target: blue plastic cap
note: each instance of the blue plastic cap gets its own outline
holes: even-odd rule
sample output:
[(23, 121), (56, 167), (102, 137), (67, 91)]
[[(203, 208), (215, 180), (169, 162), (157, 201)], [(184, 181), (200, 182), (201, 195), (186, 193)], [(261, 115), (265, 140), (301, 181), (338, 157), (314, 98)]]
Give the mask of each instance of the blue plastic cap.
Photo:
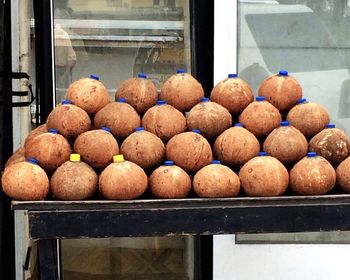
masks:
[(159, 105), (165, 105), (168, 103), (166, 101), (162, 100), (157, 100), (156, 104)]
[(327, 123), (326, 128), (335, 128), (336, 127), (335, 124), (328, 124)]
[(64, 99), (61, 104), (72, 104), (72, 101), (67, 99)]
[(124, 103), (126, 103), (126, 99), (124, 98), (117, 98), (117, 102)]
[(241, 123), (235, 123), (234, 126), (237, 127), (243, 127), (243, 124)]
[(302, 104), (307, 102), (308, 101), (304, 98), (300, 98), (302, 99), (297, 100), (297, 104)]
[(260, 153), (259, 151), (258, 156), (266, 156), (269, 154), (267, 152), (263, 151), (261, 152)]
[(166, 166), (173, 166), (174, 164), (174, 162), (169, 160), (170, 161), (165, 161), (164, 164)]
[(98, 75), (92, 74), (90, 76), (91, 79), (98, 80), (100, 79)]
[(201, 134), (201, 131), (198, 129), (192, 129), (192, 132), (199, 134)]
[(211, 164), (221, 164), (220, 160), (212, 160)]
[(135, 129), (136, 132), (144, 131), (145, 130), (144, 127), (138, 127), (136, 128)]
[(186, 73), (186, 70), (184, 69), (177, 69), (176, 73), (178, 74), (182, 74)]
[(208, 98), (204, 97), (200, 99), (200, 102), (208, 102), (211, 100)]
[(288, 71), (286, 70), (280, 70), (279, 73), (280, 76), (288, 76)]
[(49, 133), (58, 134), (58, 130), (54, 129), (52, 129), (52, 128), (48, 130)]
[(263, 96), (257, 96), (256, 99), (256, 101), (260, 102), (261, 101), (265, 101), (265, 97)]
[(30, 157), (27, 159), (27, 162), (29, 162), (34, 164), (38, 164), (39, 161), (37, 159)]
[(110, 133), (111, 132), (110, 128), (104, 126), (100, 128), (105, 131)]
[(284, 126), (289, 126), (290, 125), (289, 121), (282, 121), (280, 124), (280, 125), (286, 127)]
[(137, 76), (138, 78), (147, 79), (147, 75), (143, 73), (139, 73)]
[(317, 155), (317, 153), (315, 152), (308, 152), (307, 155), (307, 157), (316, 157)]
[(233, 73), (229, 74), (228, 73), (228, 78), (236, 78), (239, 76), (236, 74), (231, 74)]

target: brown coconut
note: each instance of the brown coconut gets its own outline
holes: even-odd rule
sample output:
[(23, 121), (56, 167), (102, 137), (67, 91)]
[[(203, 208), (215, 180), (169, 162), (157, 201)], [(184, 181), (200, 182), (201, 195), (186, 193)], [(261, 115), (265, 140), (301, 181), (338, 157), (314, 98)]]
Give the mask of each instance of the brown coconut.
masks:
[(47, 132), (47, 129), (46, 124), (43, 124), (37, 127), (29, 133), (25, 140), (24, 147), (24, 148), (28, 147), (34, 138), (39, 135)]
[(251, 132), (256, 136), (259, 137), (268, 135), (272, 130), (279, 126), (282, 119), (281, 115), (277, 108), (276, 108), (268, 102), (264, 100), (264, 97), (258, 96), (256, 99), (256, 101), (248, 105), (243, 111), (239, 117), (239, 122), (243, 124), (245, 128)]
[(143, 127), (140, 127), (136, 129), (136, 131), (127, 137), (124, 141), (121, 146), (121, 154), (123, 154), (126, 160), (132, 161), (141, 167), (145, 169), (151, 168), (157, 165), (159, 165), (164, 161), (165, 153), (165, 146), (161, 139), (152, 133), (147, 131), (145, 131)]
[(81, 200), (90, 198), (96, 192), (97, 188), (98, 177), (94, 170), (87, 164), (78, 160), (80, 159), (75, 160), (72, 154), (71, 160), (64, 163), (56, 170), (51, 178), (50, 183), (50, 188), (53, 195), (56, 199), (65, 200)]
[(224, 80), (219, 82), (213, 89), (210, 96), (211, 100), (223, 106), (228, 109), (231, 114), (240, 114), (250, 103), (254, 101), (253, 91), (249, 84), (245, 81), (237, 77), (238, 76), (230, 73), (228, 78)]
[(315, 152), (319, 155), (327, 159), (333, 166), (337, 166), (341, 162), (346, 159), (349, 155), (350, 147), (350, 143), (349, 139), (345, 133), (341, 130), (337, 128), (333, 124), (329, 124), (322, 131), (317, 134), (310, 140), (309, 145), (309, 150)]
[(84, 110), (77, 106), (71, 104), (69, 100), (65, 100), (53, 110), (52, 110), (47, 119), (47, 126), (55, 129), (66, 138), (75, 138), (82, 133), (88, 131), (91, 127), (91, 121), (89, 116)]
[(6, 168), (2, 176), (1, 182), (3, 191), (10, 197), (17, 200), (43, 200), (47, 195), (49, 191), (49, 180), (44, 170), (38, 165), (34, 161), (30, 162), (25, 161), (23, 162), (18, 162), (11, 165)]
[(94, 119), (94, 123), (95, 127), (100, 128), (106, 126), (110, 128), (113, 135), (118, 138), (124, 138), (128, 136), (134, 132), (135, 128), (141, 126), (141, 119), (133, 107), (125, 102), (126, 101), (122, 99), (117, 102), (112, 102), (107, 105), (103, 108), (95, 115)]
[(115, 96), (116, 100), (119, 98), (125, 98), (128, 104), (130, 104), (139, 114), (143, 114), (145, 112), (151, 107), (155, 105), (158, 97), (157, 89), (153, 82), (147, 78), (147, 76), (143, 74), (139, 74), (137, 78), (132, 78), (125, 81), (119, 86), (116, 92)]
[(291, 124), (291, 125), (295, 127), (307, 137), (307, 138), (312, 137), (322, 130), (323, 130), (330, 120), (330, 116), (324, 108), (318, 104), (306, 101), (306, 99), (299, 99), (297, 105), (290, 110), (287, 115), (287, 119)]
[(244, 164), (249, 160), (257, 155), (260, 149), (260, 144), (256, 137), (250, 132), (247, 129), (243, 128), (241, 124), (236, 124), (235, 126), (228, 129), (218, 136), (215, 142), (213, 147), (215, 156), (225, 165), (232, 166), (240, 166)]
[(119, 147), (117, 141), (109, 131), (109, 129), (104, 127), (103, 129), (94, 130), (85, 132), (78, 136), (74, 144), (74, 151), (81, 155), (82, 160), (94, 168), (98, 169), (102, 169), (109, 165), (112, 161), (113, 156), (119, 153)]
[(179, 74), (172, 75), (169, 79), (165, 81), (161, 88), (160, 99), (164, 100), (168, 103), (173, 106), (177, 109), (183, 112), (189, 111), (193, 106), (199, 102), (202, 97), (204, 97), (204, 91), (201, 85), (194, 77), (189, 74), (185, 73), (177, 73)]
[(298, 100), (302, 98), (302, 89), (300, 85), (296, 79), (288, 74), (288, 72), (284, 70), (280, 70), (279, 74), (269, 77), (263, 81), (259, 88), (258, 92), (260, 96), (265, 96), (266, 100), (275, 106), (278, 110), (283, 111), (288, 110), (296, 104)]
[(18, 162), (22, 162), (25, 161), (25, 151), (24, 147), (20, 147), (20, 148), (16, 150), (13, 154), (7, 161), (5, 165), (5, 168), (13, 164)]
[(71, 148), (68, 142), (62, 135), (58, 134), (56, 130), (50, 129), (49, 132), (41, 134), (34, 138), (30, 143), (25, 149), (25, 155), (26, 159), (30, 158), (34, 158), (38, 160), (40, 166), (46, 170), (50, 170), (51, 171), (56, 169), (62, 164), (68, 160), (71, 152)]
[(186, 129), (186, 119), (182, 112), (176, 109), (172, 106), (165, 103), (165, 101), (159, 100), (156, 106), (150, 108), (144, 115), (142, 119), (142, 126), (148, 131), (156, 135), (165, 142), (174, 136), (185, 131)]
[(154, 170), (149, 178), (149, 184), (150, 190), (153, 196), (157, 198), (165, 198), (169, 199), (178, 198), (183, 198), (187, 197), (192, 188), (191, 181), (189, 176), (183, 169), (178, 166), (174, 165), (173, 161), (166, 161), (164, 165), (161, 166)]
[(173, 161), (187, 172), (195, 172), (207, 165), (212, 161), (212, 151), (210, 145), (206, 139), (201, 135), (200, 135), (198, 130), (195, 130), (195, 132), (185, 132), (177, 135), (170, 139), (166, 146), (166, 153), (167, 159)]
[(104, 169), (99, 178), (99, 189), (101, 193), (105, 198), (110, 199), (121, 200), (134, 199), (140, 196), (144, 193), (147, 188), (148, 178), (143, 169), (133, 162), (123, 160), (112, 163)]
[(221, 165), (219, 161), (213, 161), (213, 163), (204, 167), (197, 172), (194, 177), (193, 182), (194, 190), (196, 194), (200, 197), (212, 198), (229, 197), (234, 197), (238, 195), (240, 188), (240, 180), (238, 176), (229, 168), (227, 166)]
[(189, 130), (195, 129), (199, 129), (204, 137), (208, 139), (216, 138), (217, 136), (232, 125), (232, 117), (229, 111), (224, 107), (214, 102), (210, 102), (208, 98), (202, 98), (200, 103), (196, 105), (190, 110), (186, 116), (187, 122), (187, 126)]
[(239, 173), (239, 178), (240, 178), (242, 187), (245, 193), (249, 196), (260, 196), (264, 197), (269, 196), (278, 196), (283, 194), (286, 190), (288, 186), (289, 181), (289, 177), (287, 169), (284, 166), (279, 160), (273, 157), (268, 156), (263, 152), (261, 154), (262, 156), (255, 157), (248, 161), (241, 169)]
[(348, 157), (348, 158), (341, 162), (338, 166), (336, 170), (336, 179), (337, 185), (339, 185), (345, 192), (350, 193), (350, 157)]
[(271, 156), (276, 158), (280, 161), (285, 164), (294, 163), (298, 161), (306, 155), (308, 150), (308, 143), (305, 137), (299, 130), (292, 126), (290, 126), (288, 121), (282, 121), (280, 127), (273, 130), (268, 136), (264, 142), (263, 149)]
[(324, 157), (318, 156), (314, 152), (310, 152), (307, 157), (305, 157), (298, 162), (293, 167), (290, 172), (290, 185), (293, 191), (298, 194), (303, 195), (320, 195), (328, 193), (334, 186), (336, 182), (336, 173), (332, 166)]
[(106, 87), (99, 80), (97, 76), (91, 75), (90, 78), (82, 78), (72, 83), (67, 90), (66, 98), (72, 101), (76, 105), (83, 109), (89, 114), (94, 114), (96, 113), (110, 102), (108, 91)]

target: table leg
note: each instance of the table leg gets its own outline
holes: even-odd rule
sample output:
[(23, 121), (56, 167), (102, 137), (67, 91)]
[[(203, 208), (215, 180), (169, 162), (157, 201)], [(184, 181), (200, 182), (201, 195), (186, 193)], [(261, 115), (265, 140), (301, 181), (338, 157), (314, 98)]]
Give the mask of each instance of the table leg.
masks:
[(57, 257), (57, 244), (58, 244), (57, 240), (53, 239), (54, 240), (39, 240), (37, 241), (38, 249), (38, 254), (39, 270), (40, 280), (59, 280), (58, 261), (59, 261)]

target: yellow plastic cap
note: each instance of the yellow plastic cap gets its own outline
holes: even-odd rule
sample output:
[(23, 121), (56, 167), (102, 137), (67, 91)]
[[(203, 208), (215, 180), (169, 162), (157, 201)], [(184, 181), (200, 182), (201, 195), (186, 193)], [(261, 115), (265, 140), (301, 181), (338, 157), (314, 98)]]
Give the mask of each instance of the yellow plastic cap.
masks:
[(114, 156), (113, 157), (113, 162), (120, 162), (124, 161), (124, 156), (122, 155), (116, 155)]
[(70, 157), (70, 161), (75, 162), (80, 162), (81, 159), (80, 154), (71, 154)]

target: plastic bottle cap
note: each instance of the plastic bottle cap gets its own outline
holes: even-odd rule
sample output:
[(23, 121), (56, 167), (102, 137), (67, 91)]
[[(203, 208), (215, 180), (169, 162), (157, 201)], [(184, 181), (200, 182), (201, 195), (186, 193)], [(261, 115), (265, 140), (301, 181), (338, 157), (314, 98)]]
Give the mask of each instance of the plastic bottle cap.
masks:
[(123, 103), (126, 103), (126, 99), (124, 98), (119, 98), (118, 97), (117, 102)]
[(165, 161), (164, 164), (166, 166), (173, 166), (174, 164), (174, 162), (172, 161)]
[(105, 131), (110, 133), (111, 132), (110, 128), (104, 126), (100, 128)]
[(278, 72), (278, 75), (283, 76), (288, 76), (288, 71), (286, 70), (282, 70)]
[(315, 152), (308, 152), (307, 155), (307, 157), (316, 157), (317, 155), (317, 153)]
[(34, 164), (38, 164), (39, 161), (37, 159), (30, 157), (27, 159), (27, 162)]
[(257, 96), (256, 99), (256, 101), (260, 102), (261, 101), (265, 101), (265, 97), (263, 96)]
[(335, 128), (336, 127), (335, 124), (328, 124), (327, 123), (326, 128)]
[(199, 134), (201, 134), (201, 131), (198, 129), (192, 129), (192, 132)]
[(81, 158), (80, 154), (78, 154), (74, 153), (76, 154), (71, 154), (70, 157), (70, 161), (73, 162), (80, 162)]
[(238, 76), (239, 75), (230, 73), (229, 75), (228, 73), (228, 78), (237, 78)]
[(147, 75), (143, 73), (139, 73), (137, 77), (139, 78), (146, 79), (147, 79)]
[(182, 74), (186, 73), (186, 70), (184, 69), (177, 69), (176, 73), (178, 74)]
[(113, 156), (113, 162), (120, 162), (124, 161), (124, 156), (120, 154), (121, 155), (117, 155)]
[(289, 121), (282, 121), (280, 124), (280, 125), (286, 127), (284, 126), (289, 126), (290, 125)]
[(297, 103), (298, 104), (302, 104), (307, 102), (308, 101), (304, 98), (302, 98), (298, 100)]
[(98, 80), (100, 79), (98, 75), (92, 74), (90, 76), (91, 79)]
[(61, 104), (72, 104), (72, 101), (67, 99), (64, 99)]
[(241, 123), (235, 123), (234, 126), (237, 127), (243, 127), (243, 124)]
[(135, 129), (136, 132), (144, 131), (145, 130), (144, 127), (138, 127), (136, 128)]
[(220, 160), (212, 160), (211, 164), (221, 164)]
[(267, 152), (263, 151), (261, 152), (260, 153), (259, 151), (258, 156), (266, 156), (269, 154)]
[(58, 130), (50, 128), (48, 131), (49, 133), (58, 134)]
[(159, 105), (165, 105), (168, 103), (166, 101), (162, 100), (157, 100), (156, 104)]
[(208, 102), (211, 100), (208, 98), (204, 97), (200, 99), (200, 102)]

